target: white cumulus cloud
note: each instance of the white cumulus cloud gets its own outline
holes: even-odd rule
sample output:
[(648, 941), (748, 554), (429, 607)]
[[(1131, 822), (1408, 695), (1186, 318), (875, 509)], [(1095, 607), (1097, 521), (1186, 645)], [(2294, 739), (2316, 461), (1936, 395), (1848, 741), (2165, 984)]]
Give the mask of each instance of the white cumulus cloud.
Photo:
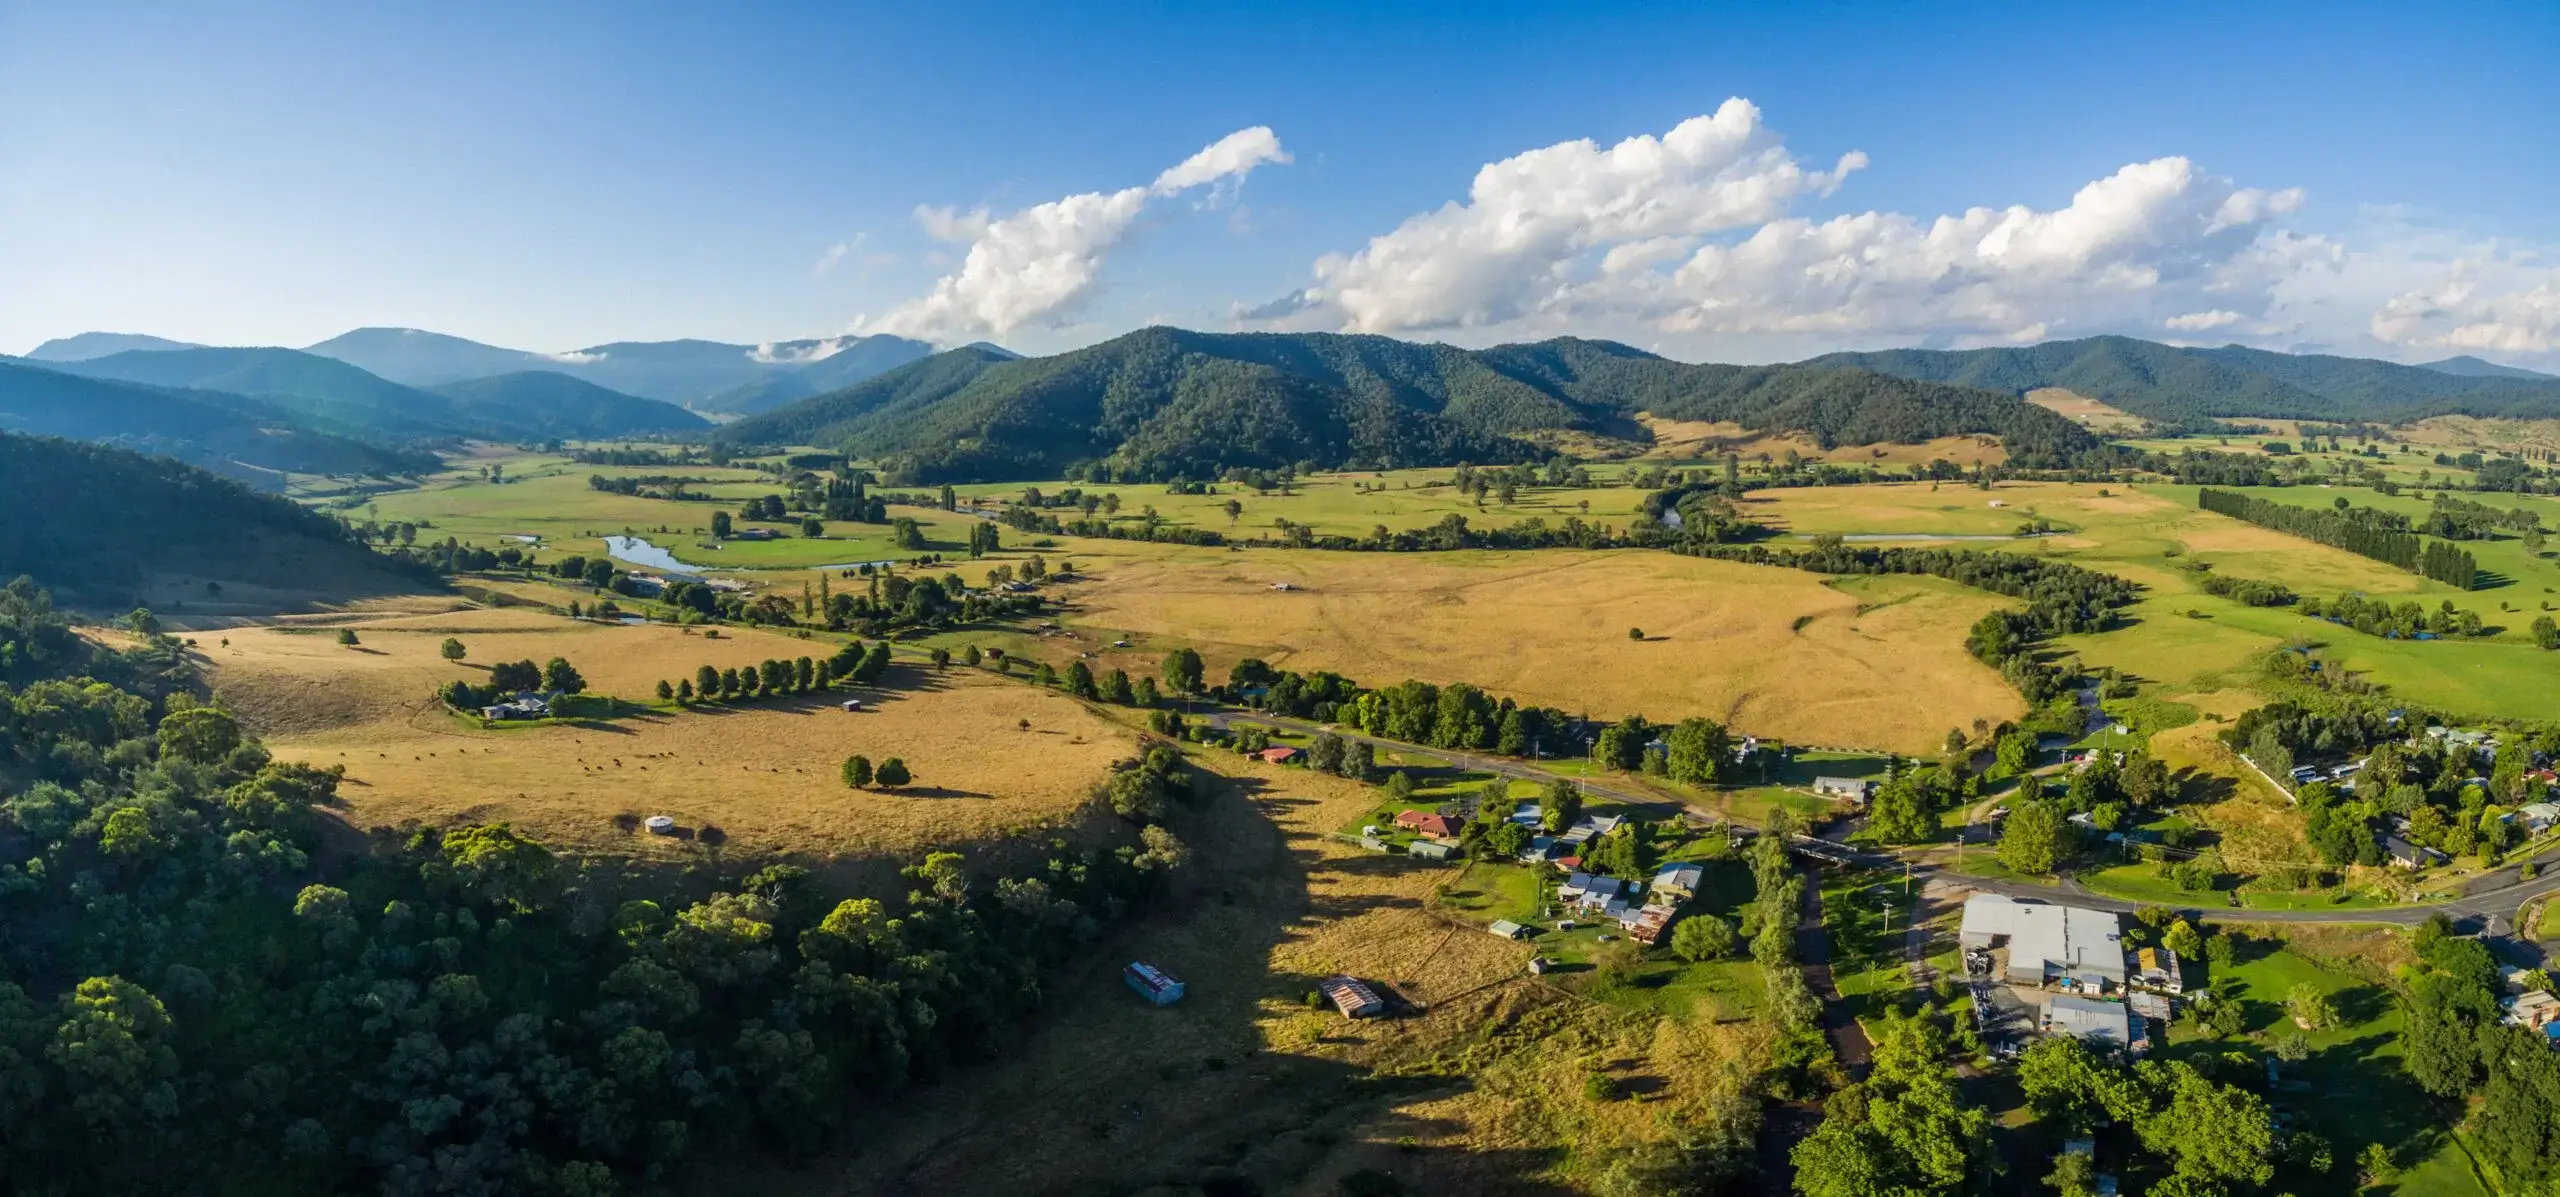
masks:
[(1312, 285), (1287, 299), (1238, 311), (1238, 319), (1373, 332), (1460, 328), (1516, 337), (1565, 330), (1664, 334), (1675, 340), (1801, 344), (1812, 349), (1888, 341), (1991, 344), (2121, 329), (2267, 328), (2277, 282), (2336, 255), (2336, 246), (2277, 227), (2303, 203), (2300, 191), (2244, 188), (2179, 156), (2132, 164), (2083, 186), (2060, 208), (1980, 207), (1934, 218), (1871, 210), (1818, 220), (1790, 213), (1798, 204), (1834, 193), (1868, 158), (1851, 151), (1826, 170), (1801, 165), (1748, 101), (1735, 99), (1660, 136), (1635, 136), (1606, 149), (1584, 139), (1536, 149), (1480, 168), (1465, 200), (1411, 217), (1354, 252), (1318, 259)]
[(1634, 136), (1605, 149), (1588, 139), (1559, 143), (1486, 165), (1477, 172), (1467, 199), (1410, 218), (1353, 254), (1320, 259), (1311, 296), (1334, 306), (1349, 330), (1367, 332), (1500, 324), (1546, 306), (1595, 254), (1622, 272), (1683, 254), (1703, 235), (1769, 220), (1800, 195), (1826, 194), (1867, 161), (1862, 153), (1845, 154), (1830, 171), (1808, 170), (1790, 156), (1750, 101), (1729, 98), (1715, 113), (1683, 121), (1663, 136)]
[(2402, 293), (2385, 302), (2371, 317), (2370, 332), (2377, 340), (2396, 345), (2449, 350), (2464, 353), (2488, 352), (2537, 356), (2560, 352), (2560, 270), (2536, 269), (2515, 261), (2480, 257), (2455, 260), (2435, 285)]
[(1109, 251), (1122, 243), (1152, 202), (1208, 186), (1217, 200), (1259, 165), (1291, 161), (1272, 130), (1259, 126), (1232, 133), (1161, 173), (1147, 186), (1072, 195), (995, 218), (986, 209), (918, 208), (917, 219), (930, 236), (969, 247), (958, 269), (938, 280), (930, 292), (875, 319), (856, 322), (857, 331), (913, 336), (947, 343), (1006, 333), (1065, 314), (1094, 289)]
[(2222, 328), (2241, 323), (2247, 318), (2239, 313), (2223, 309), (2185, 313), (2170, 317), (2162, 323), (2170, 330), (2184, 332), (2199, 332)]

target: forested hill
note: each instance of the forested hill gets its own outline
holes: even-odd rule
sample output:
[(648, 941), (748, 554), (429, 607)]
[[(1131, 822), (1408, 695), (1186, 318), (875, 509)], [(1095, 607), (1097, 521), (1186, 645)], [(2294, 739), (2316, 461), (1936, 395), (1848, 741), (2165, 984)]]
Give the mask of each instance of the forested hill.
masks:
[(163, 594), (170, 579), (186, 579), (193, 598), (205, 582), (351, 594), (401, 587), (383, 558), (352, 540), (335, 520), (169, 458), (59, 439), (0, 433), (0, 509), (18, 514), (0, 522), (0, 579), (29, 574), (50, 579), (68, 600), (104, 607), (130, 607), (147, 591)]
[(1132, 479), (1214, 476), (1230, 467), (1298, 464), (1362, 468), (1521, 460), (1542, 452), (1525, 437), (1562, 430), (1627, 435), (1639, 410), (1677, 418), (1736, 421), (1754, 429), (1808, 433), (1829, 444), (1863, 444), (1971, 433), (2001, 435), (2019, 456), (2060, 456), (2095, 443), (2079, 427), (2009, 395), (1913, 382), (1865, 371), (1685, 365), (1611, 343), (1566, 339), (1479, 351), (1379, 337), (1324, 334), (1218, 334), (1154, 327), (1064, 355), (1016, 359), (975, 346), (940, 354), (856, 385), (724, 426), (713, 437), (729, 444), (817, 443), (881, 460), (902, 480), (919, 482), (1057, 477), (1078, 466), (1089, 476)]
[(268, 404), (236, 396), (77, 376), (0, 359), (0, 429), (107, 443), (162, 454), (270, 489), (281, 484), (269, 471), (385, 476), (432, 471), (439, 465), (433, 454), (399, 451), (299, 427), (294, 416)]
[(454, 396), (397, 384), (337, 359), (281, 348), (201, 348), (181, 350), (128, 352), (56, 366), (65, 373), (255, 397), (328, 431), (396, 442), (431, 442), (466, 437), (506, 440), (611, 436), (703, 428), (708, 422), (674, 405), (617, 393), (579, 382), (574, 390), (557, 384), (577, 382), (559, 375), (525, 372), (487, 381), (493, 385)]
[(2108, 336), (2022, 347), (1955, 351), (1907, 350), (1830, 354), (1802, 363), (1812, 367), (1855, 366), (1909, 378), (2017, 393), (2044, 387), (2065, 388), (2151, 419), (2169, 422), (2219, 416), (2392, 421), (2451, 413), (2485, 416), (2560, 417), (2560, 380), (2491, 373), (2460, 374), (2369, 359), (2279, 353), (2242, 347), (2182, 348), (2122, 337)]

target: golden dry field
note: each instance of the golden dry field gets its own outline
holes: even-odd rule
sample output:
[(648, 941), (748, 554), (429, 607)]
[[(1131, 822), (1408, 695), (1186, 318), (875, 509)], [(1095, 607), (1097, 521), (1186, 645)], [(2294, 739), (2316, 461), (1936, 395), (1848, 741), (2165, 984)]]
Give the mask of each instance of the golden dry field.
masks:
[(1520, 701), (1608, 719), (1636, 712), (1660, 721), (1701, 714), (1751, 733), (1808, 744), (1928, 751), (1954, 726), (2022, 714), (2017, 694), (1961, 647), (1969, 625), (2005, 600), (1925, 578), (1867, 578), (1828, 585), (1817, 575), (1643, 551), (1589, 552), (1558, 550), (1416, 554), (1178, 551), (1148, 545), (1152, 552), (1077, 556), (1089, 580), (1069, 590), (1076, 604), (1070, 619), (1102, 642), (1133, 632), (1141, 643), (1101, 662), (1152, 672), (1163, 649), (1179, 642), (1200, 647), (1218, 677), (1241, 656), (1256, 656), (1293, 670), (1333, 670), (1373, 687), (1416, 677), (1437, 683), (1466, 681)]
[(2029, 402), (2060, 414), (2099, 434), (2138, 430), (2146, 423), (2140, 418), (2097, 399), (2084, 396), (2064, 388), (2042, 388), (2026, 392), (2024, 398)]
[[(625, 825), (647, 815), (670, 814), (684, 829), (718, 828), (737, 850), (822, 858), (962, 841), (1059, 822), (1079, 806), (1113, 760), (1130, 755), (1135, 737), (1064, 697), (974, 671), (899, 666), (869, 712), (846, 714), (830, 695), (635, 715), (608, 721), (484, 730), (432, 703), (432, 688), (451, 677), (477, 677), (490, 661), (567, 657), (595, 692), (648, 701), (658, 680), (689, 675), (697, 665), (746, 666), (773, 657), (831, 654), (836, 642), (735, 629), (712, 639), (670, 627), (578, 623), (532, 609), (453, 609), (449, 600), (427, 600), (443, 610), (370, 609), (197, 637), (218, 694), (258, 730), (278, 757), (347, 766), (347, 819), (358, 826), (510, 820), (551, 844), (573, 850), (664, 855), (682, 852), (682, 840), (647, 836)], [(851, 753), (905, 759), (917, 783), (898, 792), (848, 790), (839, 780), (839, 764)], [(450, 635), (470, 650), (463, 666), (441, 660), (437, 648)], [(344, 648), (334, 638), (339, 627), (355, 629), (362, 644)]]
[[(1204, 800), (1178, 811), (1172, 825), (1196, 853), (1178, 885), (1190, 892), (1175, 911), (1119, 928), (1087, 964), (1054, 977), (1044, 1022), (999, 1060), (898, 1097), (896, 1117), (855, 1114), (837, 1153), (810, 1166), (690, 1176), (686, 1191), (839, 1194), (1081, 1191), (1088, 1181), (1131, 1192), (1193, 1192), (1210, 1180), (1250, 1180), (1256, 1192), (1331, 1197), (1354, 1170), (1388, 1171), (1418, 1193), (1553, 1192), (1558, 1173), (1589, 1173), (1593, 1159), (1735, 1107), (1764, 1050), (1758, 1023), (1714, 1019), (1704, 1009), (1669, 1018), (1586, 999), (1524, 972), (1531, 949), (1431, 913), (1432, 894), (1459, 870), (1369, 852), (1331, 833), (1375, 806), (1375, 790), (1333, 778), (1199, 750), (1193, 761), (1218, 772)], [(1304, 991), (1335, 972), (1382, 983), (1424, 1012), (1363, 1023), (1305, 1006)], [(1148, 960), (1186, 981), (1188, 997), (1162, 1009), (1136, 999), (1118, 977), (1125, 960)], [(1583, 1095), (1586, 1073), (1603, 1070), (1641, 1100), (1597, 1102)]]
[(1779, 435), (1748, 429), (1737, 423), (1677, 420), (1646, 415), (1638, 417), (1653, 434), (1654, 444), (1644, 457), (1685, 461), (1720, 459), (1728, 453), (1739, 454), (1745, 461), (1756, 462), (1764, 455), (1773, 460), (1784, 460), (1791, 451), (1803, 459), (1824, 461), (1846, 466), (1865, 464), (1908, 466), (1943, 459), (1959, 465), (1998, 464), (2007, 459), (1996, 437), (1970, 436), (1939, 438), (1915, 444), (1895, 443), (1824, 448), (1804, 435)]

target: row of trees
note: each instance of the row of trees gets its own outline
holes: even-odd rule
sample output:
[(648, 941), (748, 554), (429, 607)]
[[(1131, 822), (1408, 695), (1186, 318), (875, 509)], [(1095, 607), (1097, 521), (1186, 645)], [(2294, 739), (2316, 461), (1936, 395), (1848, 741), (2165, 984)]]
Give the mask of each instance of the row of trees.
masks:
[(2199, 508), (2352, 552), (2467, 590), (2477, 584), (2477, 566), (2468, 552), (2405, 531), (2405, 521), (2378, 509), (2347, 506), (2327, 511), (2274, 502), (2249, 495), (2207, 488), (2198, 490)]

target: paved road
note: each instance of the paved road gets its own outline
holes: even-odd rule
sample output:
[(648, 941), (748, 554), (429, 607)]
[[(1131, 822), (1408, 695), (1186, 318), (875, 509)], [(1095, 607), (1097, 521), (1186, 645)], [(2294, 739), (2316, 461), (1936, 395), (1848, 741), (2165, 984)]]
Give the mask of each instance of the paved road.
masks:
[[(2473, 878), (2458, 896), (2442, 902), (2376, 909), (2274, 910), (2220, 906), (2173, 907), (2183, 912), (2225, 921), (2304, 923), (2371, 923), (2413, 925), (2443, 913), (2463, 931), (2499, 936), (2514, 934), (2513, 916), (2526, 901), (2560, 889), (2560, 849), (2539, 858), (2540, 875), (2530, 881), (2520, 878), (2519, 861)], [(1796, 847), (1822, 858), (1879, 868), (1908, 867), (1916, 881), (1939, 877), (1982, 891), (2015, 897), (2067, 902), (2094, 909), (2130, 912), (2145, 904), (2096, 894), (2072, 881), (2046, 884), (1979, 877), (1891, 854), (1849, 848), (1836, 840), (1797, 836)], [(1390, 751), (1421, 751), (1447, 759), (1458, 768), (1543, 783), (1562, 777), (1528, 762), (1409, 745), (1336, 726), (1330, 731), (1343, 739)], [(1572, 777), (1585, 791), (1632, 806), (1708, 824), (1727, 822), (1725, 815), (1591, 779)], [(1308, 721), (1247, 711), (1209, 710), (1197, 716), (1212, 726), (1223, 727), (1236, 717), (1311, 734), (1327, 729)], [(1836, 824), (1832, 834), (1846, 834)], [(1749, 827), (1735, 820), (1737, 830)]]

